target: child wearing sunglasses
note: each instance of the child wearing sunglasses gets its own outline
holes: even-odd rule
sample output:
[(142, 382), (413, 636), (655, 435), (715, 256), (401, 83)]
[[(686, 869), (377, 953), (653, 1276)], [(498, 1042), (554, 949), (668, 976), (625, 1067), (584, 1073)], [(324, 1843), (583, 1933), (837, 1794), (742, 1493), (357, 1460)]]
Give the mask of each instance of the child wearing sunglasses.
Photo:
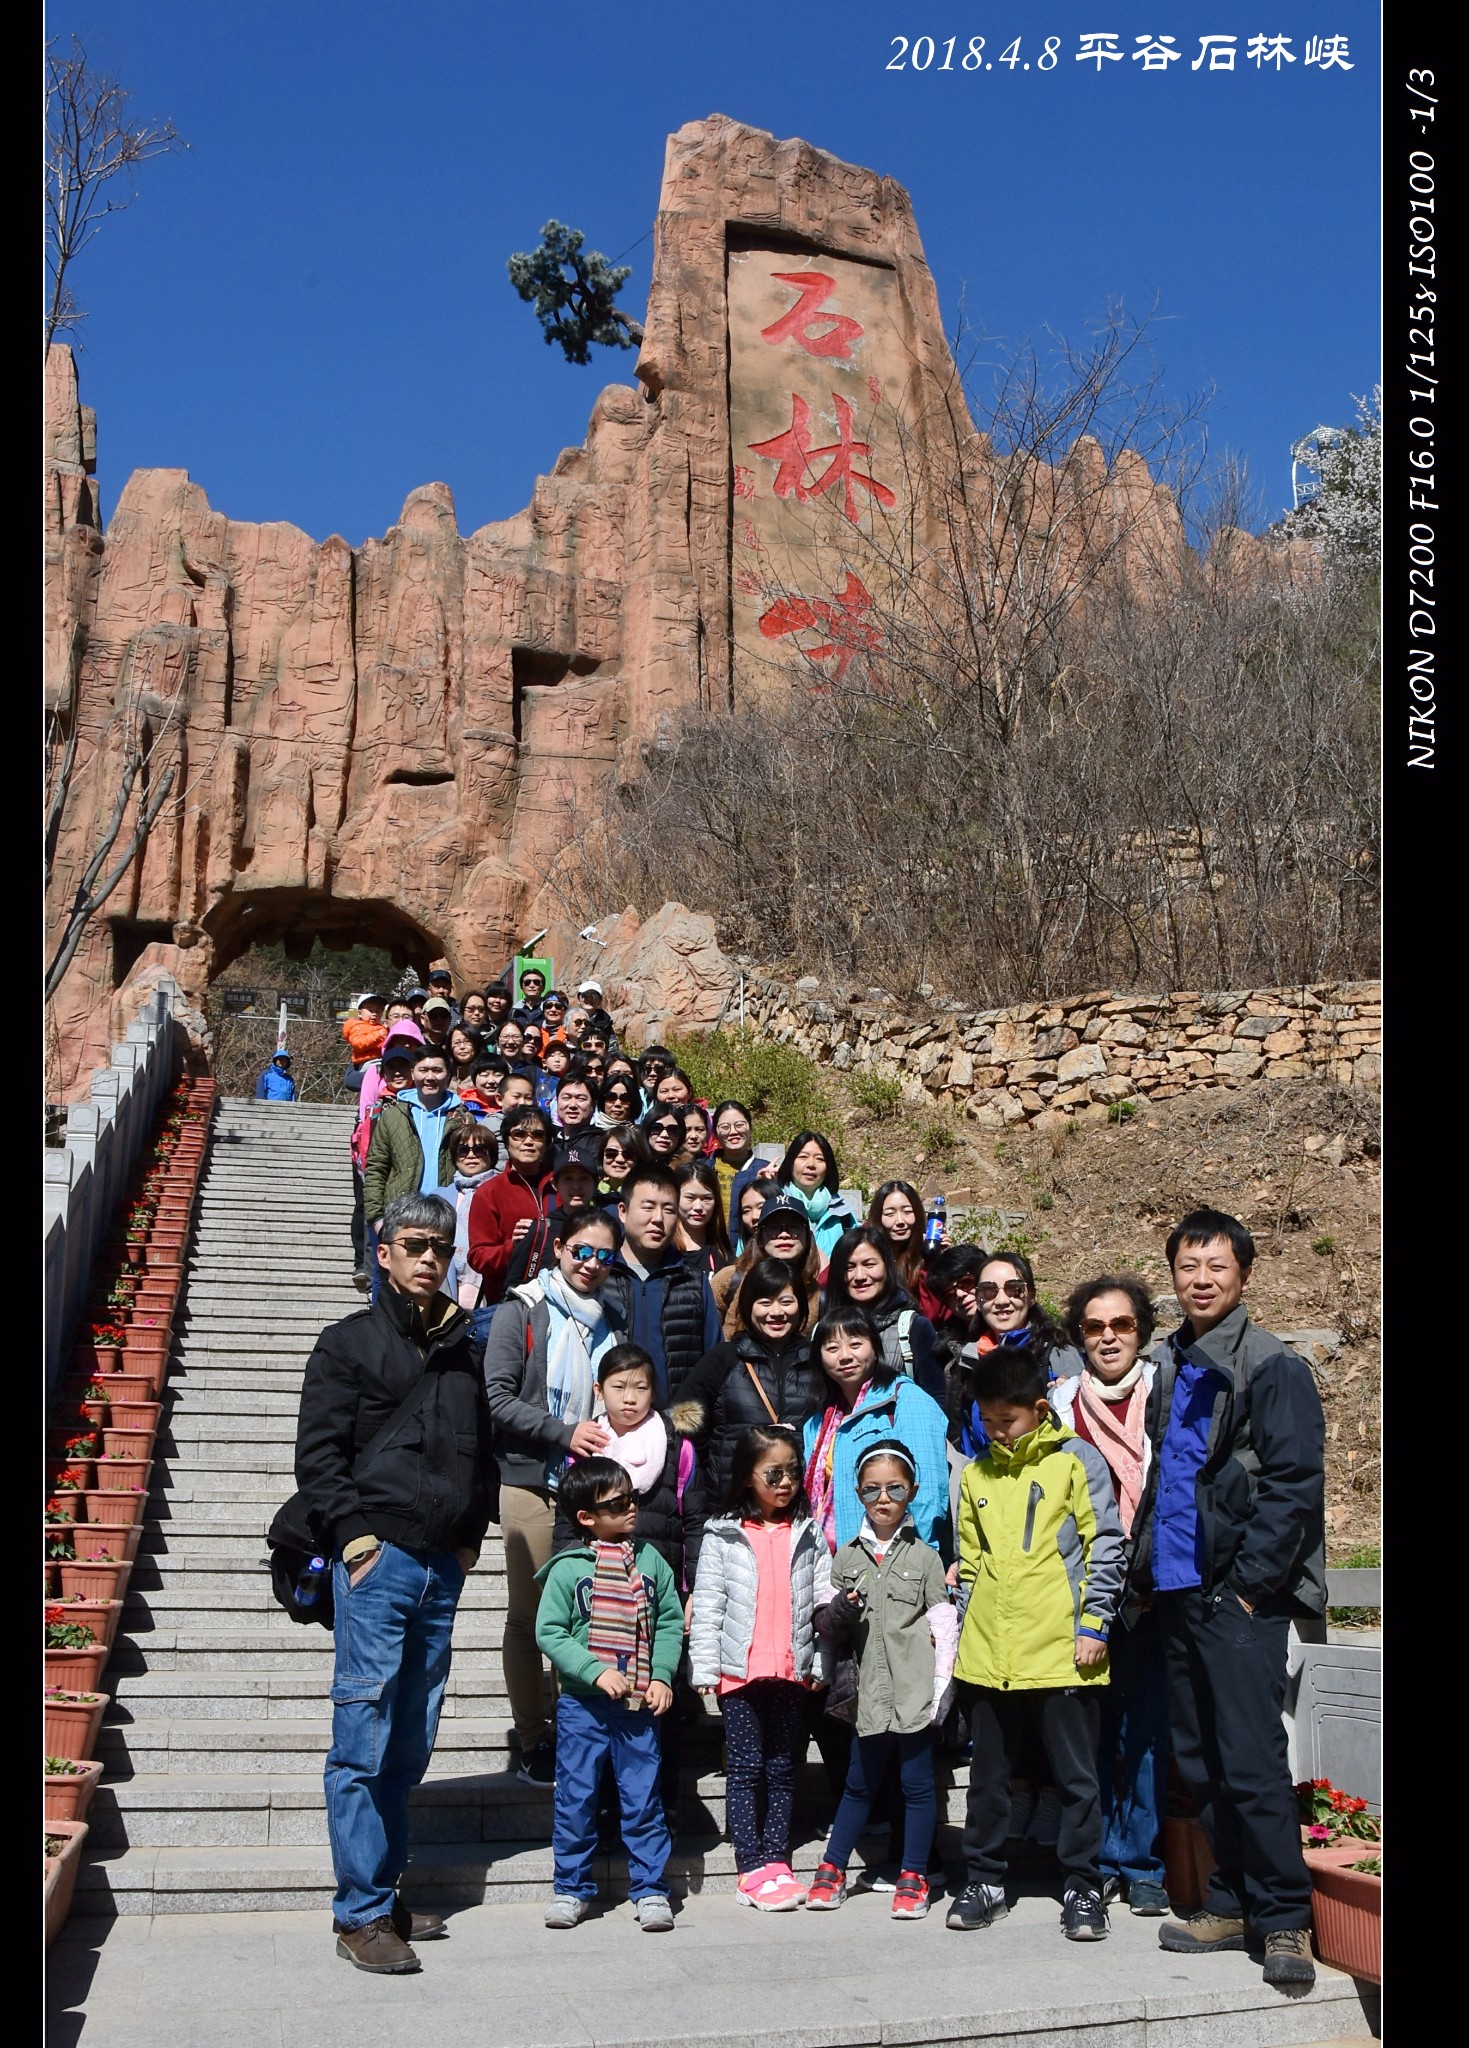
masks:
[(918, 1491), (917, 1464), (907, 1445), (890, 1436), (868, 1446), (857, 1459), (855, 1490), (864, 1514), (859, 1535), (838, 1550), (831, 1569), (832, 1599), (817, 1611), (817, 1633), (832, 1645), (851, 1644), (856, 1662), (856, 1706), (845, 1702), (855, 1730), (846, 1784), (821, 1864), (804, 1900), (809, 1910), (835, 1910), (847, 1897), (847, 1866), (894, 1755), (899, 1763), (904, 1814), (902, 1862), (893, 1897), (892, 1918), (915, 1921), (928, 1913), (929, 1889), (925, 1874), (937, 1818), (932, 1730), (948, 1711), (958, 1634), (958, 1618), (949, 1601), (944, 1564), (936, 1551), (919, 1538), (909, 1508)]
[[(725, 1512), (705, 1525), (694, 1592), (690, 1631), (691, 1678), (701, 1693), (718, 1695), (725, 1728), (729, 1827), (735, 1848), (740, 1899), (762, 1911), (794, 1911), (806, 1895), (788, 1861), (796, 1763), (806, 1748), (807, 1691), (826, 1682), (825, 1665), (818, 1675), (814, 1615), (830, 1596), (831, 1553), (809, 1514), (799, 1437), (792, 1428), (773, 1423), (746, 1429), (736, 1442)], [(762, 1781), (766, 1797), (763, 1822), (756, 1807)]]
[(650, 1543), (637, 1540), (638, 1496), (626, 1471), (610, 1458), (594, 1455), (569, 1468), (562, 1480), (563, 1502), (578, 1531), (579, 1542), (541, 1568), (535, 1640), (559, 1675), (553, 1840), (555, 1896), (544, 1917), (547, 1928), (569, 1930), (585, 1918), (596, 1896), (597, 1808), (602, 1772), (609, 1761), (618, 1792), (631, 1895), (642, 1931), (669, 1931), (674, 1925), (664, 1878), (672, 1844), (660, 1797), (659, 1723), (673, 1706), (673, 1682), (682, 1649), (682, 1606), (670, 1567)]

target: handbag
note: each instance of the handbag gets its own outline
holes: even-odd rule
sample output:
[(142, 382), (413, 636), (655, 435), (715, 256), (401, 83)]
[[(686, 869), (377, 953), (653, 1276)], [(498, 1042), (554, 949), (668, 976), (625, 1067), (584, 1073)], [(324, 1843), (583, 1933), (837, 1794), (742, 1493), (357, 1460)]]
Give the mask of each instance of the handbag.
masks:
[[(310, 1508), (300, 1490), (278, 1509), (266, 1535), (273, 1596), (294, 1622), (319, 1625), (331, 1630), (334, 1625), (334, 1600), (331, 1576), (327, 1574), (309, 1602), (301, 1600), (298, 1583), (316, 1556), (329, 1557), (331, 1547), (328, 1533), (321, 1527), (319, 1514)], [(354, 1482), (389, 1442), (401, 1425), (417, 1410), (433, 1377), (426, 1371), (354, 1461), (351, 1472)]]

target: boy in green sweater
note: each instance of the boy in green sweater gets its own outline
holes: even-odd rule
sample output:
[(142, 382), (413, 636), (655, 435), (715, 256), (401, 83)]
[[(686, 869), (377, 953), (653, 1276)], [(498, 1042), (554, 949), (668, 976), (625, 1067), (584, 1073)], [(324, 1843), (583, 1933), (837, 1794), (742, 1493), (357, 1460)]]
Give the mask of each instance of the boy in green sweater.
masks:
[(597, 1796), (604, 1763), (610, 1757), (620, 1802), (632, 1897), (642, 1931), (670, 1931), (674, 1922), (663, 1878), (672, 1845), (659, 1794), (660, 1750), (656, 1720), (673, 1706), (673, 1683), (683, 1643), (683, 1608), (671, 1570), (651, 1544), (634, 1544), (637, 1499), (625, 1468), (607, 1457), (591, 1457), (573, 1464), (560, 1480), (560, 1500), (584, 1539), (578, 1547), (558, 1554), (536, 1574), (542, 1589), (536, 1624), (537, 1645), (559, 1674), (553, 1840), (555, 1897), (544, 1918), (547, 1928), (570, 1929), (585, 1918), (597, 1891), (591, 1868), (597, 1847)]

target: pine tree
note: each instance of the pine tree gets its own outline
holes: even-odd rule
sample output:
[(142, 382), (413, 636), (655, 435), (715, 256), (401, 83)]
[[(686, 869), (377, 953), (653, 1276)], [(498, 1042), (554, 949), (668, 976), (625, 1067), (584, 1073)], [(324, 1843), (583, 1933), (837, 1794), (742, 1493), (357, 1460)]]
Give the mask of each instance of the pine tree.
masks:
[(626, 348), (640, 346), (644, 328), (615, 307), (613, 300), (631, 274), (631, 266), (612, 266), (599, 251), (584, 251), (584, 234), (552, 219), (543, 226), (541, 245), (533, 251), (512, 253), (507, 266), (512, 285), (523, 300), (534, 305), (547, 344), (559, 343), (568, 362), (584, 365), (590, 361), (589, 343)]

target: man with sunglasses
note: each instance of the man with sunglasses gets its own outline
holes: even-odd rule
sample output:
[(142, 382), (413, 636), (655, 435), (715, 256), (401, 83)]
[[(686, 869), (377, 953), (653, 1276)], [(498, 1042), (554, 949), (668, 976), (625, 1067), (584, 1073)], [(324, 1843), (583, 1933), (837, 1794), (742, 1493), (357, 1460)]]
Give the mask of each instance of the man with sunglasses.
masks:
[(338, 1955), (370, 1973), (400, 1974), (421, 1967), (410, 1943), (446, 1932), (437, 1915), (411, 1913), (396, 1894), (407, 1858), (409, 1792), (428, 1769), (449, 1671), (451, 1634), (459, 1595), (488, 1528), (491, 1422), (467, 1314), (442, 1289), (454, 1252), (455, 1211), (440, 1197), (410, 1191), (390, 1201), (383, 1212), (376, 1255), (384, 1283), (376, 1303), (323, 1330), (305, 1368), (294, 1470), (310, 1522), (334, 1565), (335, 1645), (332, 1740), (325, 1767), (326, 1808), (337, 1886), (333, 1908)]

